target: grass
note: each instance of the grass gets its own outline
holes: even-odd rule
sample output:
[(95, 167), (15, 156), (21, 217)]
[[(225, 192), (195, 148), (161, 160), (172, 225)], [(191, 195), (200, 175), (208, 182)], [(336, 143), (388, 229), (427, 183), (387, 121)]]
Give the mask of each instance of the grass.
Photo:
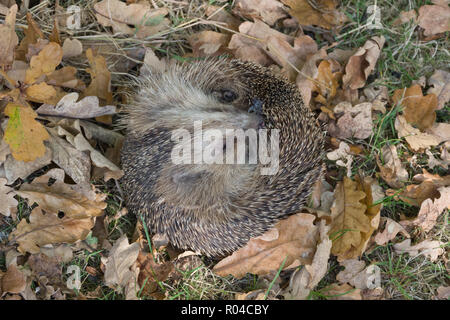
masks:
[[(393, 24), (401, 12), (417, 8), (432, 1), (414, 0), (378, 0), (377, 4), (381, 11), (382, 29), (360, 28), (367, 22), (367, 7), (376, 1), (342, 0), (342, 7), (350, 21), (339, 33), (337, 49), (355, 49), (360, 47), (369, 39), (375, 36), (383, 36), (386, 40), (374, 71), (366, 83), (371, 86), (387, 86), (390, 95), (397, 89), (407, 87), (424, 76), (428, 78), (436, 69), (447, 69), (450, 60), (448, 36), (428, 42), (420, 41), (416, 25), (412, 22), (399, 25)], [(202, 24), (204, 16), (201, 8), (207, 1), (196, 0), (187, 2), (167, 1), (157, 1), (169, 9), (169, 18), (173, 27), (151, 38), (140, 40), (114, 35), (97, 23), (92, 11), (94, 0), (71, 0), (63, 2), (64, 7), (74, 4), (82, 7), (84, 27), (71, 35), (85, 43), (103, 48), (102, 55), (107, 57), (108, 65), (112, 67), (112, 83), (115, 88), (126, 86), (128, 76), (115, 69), (118, 57), (125, 57), (127, 51), (142, 46), (153, 48), (159, 55), (185, 62), (184, 55), (191, 51), (186, 40), (187, 34), (206, 29), (217, 29), (213, 26)], [(448, 268), (442, 258), (434, 262), (422, 256), (413, 258), (406, 254), (396, 254), (391, 243), (384, 246), (376, 246), (365, 252), (362, 258), (367, 264), (375, 264), (380, 268), (382, 285), (386, 299), (432, 299), (438, 287), (449, 283)], [(181, 277), (174, 281), (170, 280), (159, 283), (162, 296), (167, 299), (233, 299), (236, 294), (265, 288), (267, 294), (281, 273), (269, 280), (250, 275), (240, 280), (229, 277), (219, 277), (210, 270), (211, 262), (207, 261), (194, 269), (180, 270)], [(403, 140), (398, 138), (394, 125), (395, 118), (402, 109), (397, 105), (385, 113), (375, 115), (373, 136), (366, 141), (349, 140), (347, 142), (364, 146), (365, 152), (353, 161), (352, 175), (362, 172), (373, 177), (378, 170), (375, 159), (385, 145), (393, 144), (398, 146), (400, 158), (411, 176), (420, 172), (419, 167), (411, 166), (408, 159), (412, 155), (403, 145)], [(73, 260), (63, 266), (64, 275), (69, 265), (79, 266), (81, 273), (81, 288), (74, 298), (80, 297), (107, 300), (125, 298), (104, 284), (101, 269), (102, 250), (77, 249)], [(97, 186), (108, 194), (106, 211), (107, 221), (107, 240), (114, 241), (124, 233), (130, 236), (133, 234), (137, 218), (129, 214), (116, 219), (114, 218), (124, 205), (117, 186), (112, 183), (97, 182)], [(381, 215), (398, 221), (401, 213), (412, 217), (419, 212), (417, 208), (393, 197), (386, 197), (382, 199), (383, 207)], [(328, 263), (328, 272), (310, 296), (311, 299), (330, 299), (320, 291), (336, 281), (336, 274), (343, 269), (333, 256)], [(28, 216), (30, 211), (25, 201), (20, 200), (17, 219), (0, 216), (0, 241), (4, 240), (22, 218)], [(51, 33), (53, 12), (45, 7), (54, 0), (32, 7), (32, 15), (46, 35)], [(447, 256), (450, 236), (447, 211), (439, 219), (437, 224), (427, 237), (446, 243)], [(437, 113), (437, 122), (450, 122), (450, 108), (448, 105)], [(86, 62), (72, 58), (67, 63), (78, 68), (81, 75), (85, 74)], [(320, 47), (329, 44), (321, 35), (312, 33)], [(6, 270), (6, 259), (4, 254), (0, 254), (0, 271)], [(337, 169), (340, 179), (346, 174), (345, 169), (332, 167), (328, 162), (328, 169)], [(416, 230), (412, 236), (421, 241), (426, 236)], [(445, 175), (445, 169), (436, 167), (430, 172)], [(418, 165), (426, 164), (425, 157), (418, 157)], [(209, 0), (210, 4), (223, 5), (224, 1)], [(389, 188), (382, 179), (378, 179), (384, 190)], [(90, 274), (87, 269), (96, 270), (99, 275)], [(23, 17), (18, 24), (27, 25)], [(145, 296), (141, 291), (141, 299), (154, 298)], [(437, 156), (437, 150), (431, 150)], [(134, 68), (132, 75), (137, 74)]]

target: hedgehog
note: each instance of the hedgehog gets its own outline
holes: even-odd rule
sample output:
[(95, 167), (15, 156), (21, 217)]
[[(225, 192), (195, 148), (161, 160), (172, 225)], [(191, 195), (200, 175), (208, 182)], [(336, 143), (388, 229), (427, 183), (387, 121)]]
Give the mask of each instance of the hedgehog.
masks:
[[(313, 185), (323, 174), (324, 168), (322, 162), (325, 132), (313, 113), (303, 102), (301, 95), (296, 86), (269, 69), (250, 62), (222, 58), (191, 63), (169, 64), (164, 72), (154, 72), (138, 81), (136, 93), (125, 107), (122, 122), (126, 127), (126, 136), (121, 154), (121, 159), (124, 175), (121, 181), (127, 207), (134, 214), (141, 215), (152, 233), (163, 235), (175, 247), (192, 250), (210, 257), (224, 256), (244, 246), (250, 239), (261, 235), (281, 219), (298, 212), (305, 206)], [(202, 130), (215, 129), (223, 133), (224, 129), (261, 130), (277, 132), (278, 146), (278, 166), (276, 172), (262, 175), (262, 163), (249, 163), (249, 139), (245, 140), (245, 163), (208, 163), (191, 161), (199, 151), (192, 151), (190, 158), (185, 157), (186, 162), (173, 161), (174, 150), (178, 141), (174, 135), (180, 128), (192, 134), (190, 140), (200, 135), (195, 133), (194, 123), (201, 120)], [(218, 139), (224, 151), (222, 158), (228, 152), (236, 151), (236, 140)], [(269, 141), (274, 134), (270, 134), (266, 141), (257, 138), (260, 144), (269, 148)]]

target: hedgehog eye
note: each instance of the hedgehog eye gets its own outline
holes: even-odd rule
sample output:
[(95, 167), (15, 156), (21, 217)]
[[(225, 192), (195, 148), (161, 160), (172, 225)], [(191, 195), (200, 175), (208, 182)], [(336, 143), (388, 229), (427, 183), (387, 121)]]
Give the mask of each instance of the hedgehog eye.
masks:
[(230, 90), (221, 90), (220, 93), (219, 100), (224, 103), (230, 103), (237, 99), (237, 94), (234, 92)]

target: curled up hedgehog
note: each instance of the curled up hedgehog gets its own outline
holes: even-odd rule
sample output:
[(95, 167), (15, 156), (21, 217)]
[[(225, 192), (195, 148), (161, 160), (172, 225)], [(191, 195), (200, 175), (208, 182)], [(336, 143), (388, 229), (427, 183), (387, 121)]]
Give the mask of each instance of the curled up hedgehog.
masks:
[[(135, 214), (142, 214), (151, 232), (164, 235), (176, 247), (197, 251), (209, 256), (219, 256), (227, 254), (243, 246), (253, 237), (261, 235), (283, 217), (299, 212), (310, 194), (312, 186), (323, 174), (322, 160), (324, 133), (311, 111), (304, 104), (297, 87), (267, 69), (252, 63), (235, 60), (218, 59), (191, 63), (169, 65), (164, 72), (155, 73), (145, 77), (139, 85), (138, 92), (126, 108), (123, 122), (127, 128), (127, 134), (122, 151), (121, 161), (125, 173), (122, 182), (128, 209)], [(262, 170), (270, 165), (263, 164), (257, 152), (257, 161), (251, 161), (259, 147), (265, 147), (276, 165), (274, 170)], [(237, 145), (238, 132), (244, 132), (244, 149)], [(248, 132), (267, 132), (267, 139), (262, 135), (252, 140)], [(223, 139), (203, 140), (209, 131), (214, 137), (223, 133)], [(224, 161), (229, 154), (234, 155), (228, 158), (234, 161)], [(237, 160), (240, 151), (241, 163)]]

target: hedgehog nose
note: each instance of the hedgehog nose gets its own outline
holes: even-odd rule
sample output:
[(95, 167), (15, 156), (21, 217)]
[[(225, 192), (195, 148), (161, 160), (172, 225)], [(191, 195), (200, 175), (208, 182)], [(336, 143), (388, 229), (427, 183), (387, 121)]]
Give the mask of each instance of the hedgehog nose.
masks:
[(252, 104), (248, 110), (249, 113), (254, 113), (258, 115), (262, 115), (262, 108), (263, 102), (260, 100), (255, 98), (252, 100)]

